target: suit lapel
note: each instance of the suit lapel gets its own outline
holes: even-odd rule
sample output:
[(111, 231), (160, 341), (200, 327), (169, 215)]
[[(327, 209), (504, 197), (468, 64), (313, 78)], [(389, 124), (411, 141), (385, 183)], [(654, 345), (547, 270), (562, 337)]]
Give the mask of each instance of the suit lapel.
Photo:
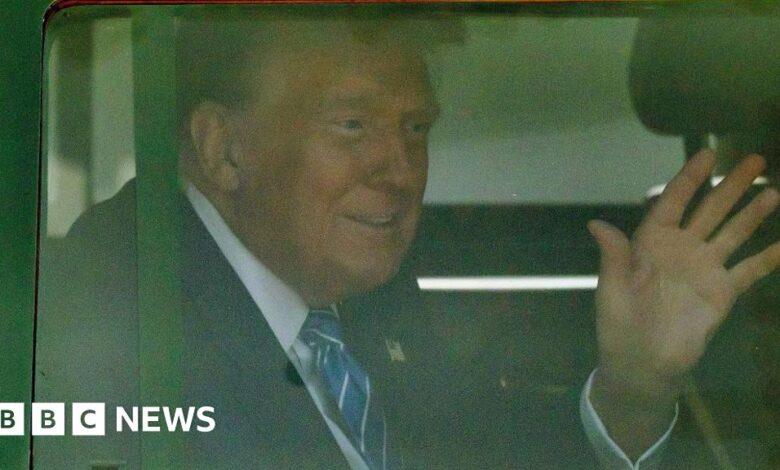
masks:
[[(423, 325), (425, 318), (421, 313), (419, 292), (413, 278), (409, 272), (404, 271), (392, 281), (373, 291), (345, 302), (338, 307), (344, 326), (346, 341), (355, 356), (366, 369), (380, 397), (387, 420), (389, 435), (410, 467), (414, 469), (420, 455), (430, 455), (436, 443), (431, 441), (432, 437), (428, 431), (433, 409), (430, 402), (436, 395), (435, 376), (430, 373), (429, 367), (436, 367), (437, 362), (428, 349), (431, 344), (427, 328)], [(398, 358), (399, 348), (404, 360)]]
[(247, 291), (189, 205), (185, 202), (183, 212), (183, 274), (185, 313), (185, 376), (190, 379), (186, 385), (188, 398), (195, 402), (215, 405), (218, 428), (198, 441), (193, 449), (200, 459), (217, 463), (222, 468), (229, 461), (237, 468), (315, 468), (325, 466), (329, 468), (345, 463), (343, 456), (306, 389), (290, 374), (289, 361), (269, 326)]

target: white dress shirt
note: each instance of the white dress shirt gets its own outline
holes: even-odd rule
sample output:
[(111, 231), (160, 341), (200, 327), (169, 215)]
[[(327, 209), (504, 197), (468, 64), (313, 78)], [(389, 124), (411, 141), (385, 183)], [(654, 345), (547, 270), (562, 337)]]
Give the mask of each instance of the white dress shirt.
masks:
[[(297, 337), (308, 314), (309, 308), (300, 296), (260, 262), (232, 232), (214, 206), (190, 183), (186, 183), (185, 193), (196, 213), (247, 290), (297, 371), (349, 464), (353, 470), (368, 470), (367, 465), (347, 436), (337, 423), (338, 410), (333, 405), (326, 386), (315, 369), (312, 350)], [(633, 464), (626, 455), (609, 436), (604, 425), (591, 404), (589, 398), (593, 375), (592, 373), (584, 387), (580, 402), (580, 415), (587, 436), (603, 468), (614, 469), (650, 470), (658, 467), (663, 448), (677, 419), (677, 413), (665, 434)]]
[(264, 317), (279, 343), (296, 369), (298, 373), (350, 466), (354, 470), (368, 470), (366, 463), (337, 422), (337, 410), (329, 396), (328, 390), (316, 370), (312, 350), (297, 337), (310, 309), (301, 297), (260, 262), (231, 231), (211, 202), (191, 184), (187, 184), (185, 192), (196, 213), (243, 284)]

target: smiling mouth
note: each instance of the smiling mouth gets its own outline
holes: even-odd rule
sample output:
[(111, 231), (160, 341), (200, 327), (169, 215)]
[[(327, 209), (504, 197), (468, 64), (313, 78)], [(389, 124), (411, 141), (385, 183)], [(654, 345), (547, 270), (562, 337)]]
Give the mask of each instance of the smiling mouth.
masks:
[(349, 220), (363, 226), (377, 230), (389, 230), (397, 228), (400, 224), (401, 219), (400, 214), (391, 214), (389, 215), (353, 215), (345, 217)]

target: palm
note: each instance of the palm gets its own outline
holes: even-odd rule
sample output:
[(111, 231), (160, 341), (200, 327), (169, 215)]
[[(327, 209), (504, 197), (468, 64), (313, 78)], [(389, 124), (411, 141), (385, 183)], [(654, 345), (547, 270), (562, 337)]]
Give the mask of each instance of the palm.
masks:
[[(611, 292), (599, 292), (599, 309), (605, 313), (598, 318), (600, 348), (605, 359), (615, 360), (621, 358), (641, 363), (632, 365), (645, 367), (663, 374), (679, 375), (689, 369), (704, 352), (706, 340), (733, 303), (734, 295), (725, 269), (697, 256), (702, 244), (700, 240), (685, 235), (678, 230), (662, 230), (652, 236), (640, 237), (635, 241), (634, 253), (638, 266), (627, 289)], [(625, 351), (641, 351), (643, 355), (638, 357)], [(622, 312), (633, 312), (629, 316)]]
[(730, 269), (724, 267), (725, 260), (743, 242), (778, 203), (777, 192), (770, 190), (759, 196), (716, 232), (729, 211), (763, 169), (763, 160), (758, 157), (749, 158), (706, 198), (685, 225), (681, 221), (684, 209), (699, 185), (708, 177), (714, 162), (711, 155), (705, 153), (696, 156), (670, 184), (630, 242), (619, 231), (600, 222), (592, 223), (590, 227), (602, 250), (602, 267), (597, 298), (600, 369), (636, 391), (668, 388), (694, 366), (704, 352), (708, 341), (729, 312), (737, 296), (762, 276), (769, 273), (780, 261), (780, 245), (776, 244)]

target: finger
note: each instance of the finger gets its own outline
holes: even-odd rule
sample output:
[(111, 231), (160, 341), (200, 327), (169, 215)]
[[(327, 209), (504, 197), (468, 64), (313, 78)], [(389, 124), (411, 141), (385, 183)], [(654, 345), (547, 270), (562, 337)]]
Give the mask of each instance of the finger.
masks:
[(711, 245), (714, 255), (718, 261), (723, 262), (741, 245), (745, 242), (770, 213), (774, 211), (780, 201), (780, 195), (775, 189), (769, 188), (757, 196), (725, 225), (713, 239)]
[(761, 252), (742, 261), (732, 268), (729, 272), (731, 276), (735, 287), (738, 293), (742, 293), (751, 287), (755, 282), (773, 272), (780, 263), (780, 242), (777, 242), (772, 245)]
[(679, 226), (682, 217), (689, 202), (698, 189), (709, 177), (715, 165), (715, 157), (711, 150), (703, 150), (692, 157), (672, 180), (666, 186), (662, 194), (651, 210), (646, 221), (664, 225)]
[(614, 286), (619, 287), (626, 283), (629, 278), (631, 263), (631, 252), (630, 243), (628, 239), (620, 230), (605, 222), (598, 220), (593, 220), (588, 223), (588, 229), (596, 241), (600, 249), (601, 257), (599, 283), (600, 287), (607, 286)]
[(692, 234), (702, 239), (707, 239), (721, 223), (757, 177), (761, 174), (765, 167), (765, 160), (760, 155), (750, 155), (742, 160), (730, 174), (707, 195), (695, 211), (686, 227)]

